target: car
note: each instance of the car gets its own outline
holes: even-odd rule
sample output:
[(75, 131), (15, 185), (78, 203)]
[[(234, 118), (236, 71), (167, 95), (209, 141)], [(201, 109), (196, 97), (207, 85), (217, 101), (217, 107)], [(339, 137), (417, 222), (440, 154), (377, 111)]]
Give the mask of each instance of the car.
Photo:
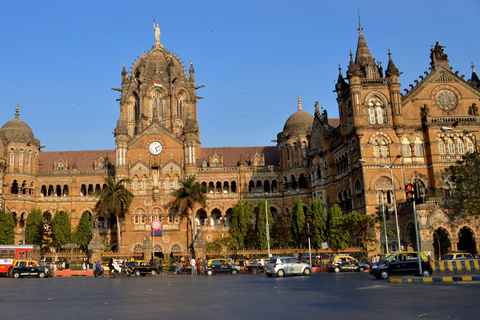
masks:
[(205, 273), (208, 275), (223, 273), (229, 273), (233, 275), (236, 275), (239, 271), (240, 273), (241, 268), (239, 265), (233, 264), (232, 264), (228, 261), (224, 259), (208, 259), (205, 268)]
[(370, 274), (379, 279), (388, 279), (392, 275), (421, 275), (428, 278), (433, 272), (430, 259), (422, 252), (420, 253), (421, 257), (422, 273), (420, 273), (417, 252), (413, 251), (405, 251), (403, 252), (398, 252), (390, 254), (385, 260), (373, 264), (370, 269)]
[(329, 271), (334, 271), (332, 272), (338, 273), (342, 271), (356, 271), (363, 272), (370, 267), (366, 264), (359, 261), (351, 256), (347, 254), (339, 254), (334, 256), (330, 262), (328, 267)]
[(464, 251), (453, 251), (443, 256), (442, 260), (467, 260), (474, 259), (473, 255), (468, 252)]
[(155, 263), (152, 267), (148, 261), (140, 260), (135, 260), (137, 261), (132, 261), (128, 263), (128, 268), (131, 273), (132, 274), (136, 276), (141, 276), (150, 275), (154, 276), (158, 274), (159, 274), (159, 269)]
[(13, 278), (18, 278), (28, 276), (34, 276), (39, 278), (52, 277), (53, 274), (49, 267), (44, 264), (40, 261), (32, 260), (16, 260), (13, 266), (12, 273)]
[(262, 266), (261, 261), (260, 259), (257, 259), (250, 263), (245, 267), (245, 269), (253, 274), (257, 274), (263, 272), (264, 270), (264, 266)]
[(265, 264), (265, 273), (268, 277), (272, 277), (273, 275), (277, 275), (278, 277), (282, 277), (285, 275), (303, 275), (307, 276), (311, 274), (312, 270), (309, 264), (300, 262), (296, 258), (292, 257), (273, 257)]

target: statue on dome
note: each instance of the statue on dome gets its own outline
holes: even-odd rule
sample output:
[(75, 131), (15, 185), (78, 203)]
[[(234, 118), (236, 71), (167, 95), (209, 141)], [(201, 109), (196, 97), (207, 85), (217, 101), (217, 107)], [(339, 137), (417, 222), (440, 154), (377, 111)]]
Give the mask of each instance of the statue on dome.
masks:
[(160, 29), (158, 25), (159, 24), (155, 24), (155, 18), (154, 20), (153, 27), (155, 31), (155, 35), (156, 43), (160, 43), (160, 36), (161, 34)]

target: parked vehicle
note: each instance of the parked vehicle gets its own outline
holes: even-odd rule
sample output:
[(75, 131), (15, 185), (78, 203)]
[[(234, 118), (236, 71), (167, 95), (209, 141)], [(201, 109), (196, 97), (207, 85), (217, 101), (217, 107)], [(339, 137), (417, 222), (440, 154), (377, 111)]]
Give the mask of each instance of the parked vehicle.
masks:
[(422, 273), (420, 273), (417, 252), (410, 251), (412, 252), (401, 252), (393, 253), (384, 260), (372, 265), (370, 269), (370, 274), (374, 276), (378, 279), (386, 279), (393, 275), (421, 275), (428, 278), (433, 272), (430, 259), (421, 251), (421, 255)]
[(339, 254), (334, 256), (330, 262), (328, 267), (329, 271), (334, 271), (332, 272), (338, 273), (342, 271), (356, 271), (363, 272), (368, 269), (368, 265), (362, 262), (361, 262), (347, 254)]
[(52, 277), (53, 274), (49, 267), (44, 264), (40, 261), (30, 260), (16, 260), (13, 266), (12, 273), (13, 278), (18, 278), (28, 276), (34, 276), (39, 278)]
[(467, 251), (453, 251), (443, 256), (442, 260), (467, 260), (474, 259), (473, 255), (471, 254)]
[(264, 272), (264, 266), (261, 265), (261, 263), (260, 259), (256, 259), (258, 260), (255, 260), (251, 263), (246, 266), (245, 269), (245, 270), (249, 271), (253, 274), (256, 274)]
[(150, 275), (155, 276), (160, 273), (158, 268), (156, 264), (152, 265), (147, 261), (141, 260), (137, 260), (135, 261), (131, 261), (128, 265), (128, 272), (136, 276), (141, 276)]
[(265, 272), (268, 277), (272, 277), (273, 275), (277, 275), (278, 277), (282, 277), (285, 275), (289, 275), (302, 274), (307, 276), (311, 274), (311, 269), (309, 264), (300, 262), (296, 259), (292, 257), (272, 257), (267, 263), (265, 267)]
[(240, 265), (232, 264), (224, 259), (209, 259), (205, 267), (205, 273), (208, 275), (223, 273), (229, 273), (233, 275), (236, 275), (241, 269)]

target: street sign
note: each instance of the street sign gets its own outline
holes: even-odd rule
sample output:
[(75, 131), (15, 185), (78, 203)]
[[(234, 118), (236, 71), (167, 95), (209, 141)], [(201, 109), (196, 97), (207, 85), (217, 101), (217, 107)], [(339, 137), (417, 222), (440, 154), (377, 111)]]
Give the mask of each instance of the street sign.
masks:
[(162, 228), (162, 222), (159, 220), (154, 220), (151, 225), (153, 230), (158, 231), (156, 230), (161, 230)]

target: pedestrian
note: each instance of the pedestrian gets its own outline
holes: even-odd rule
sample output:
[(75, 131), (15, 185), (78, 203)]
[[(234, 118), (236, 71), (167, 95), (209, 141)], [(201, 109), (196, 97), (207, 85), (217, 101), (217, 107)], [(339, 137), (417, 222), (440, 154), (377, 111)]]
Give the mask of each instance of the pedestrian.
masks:
[(178, 259), (176, 262), (176, 273), (178, 276), (181, 272), (181, 267), (180, 262)]
[(160, 257), (157, 263), (157, 266), (159, 269), (160, 274), (163, 274), (163, 264), (161, 259)]
[(82, 265), (82, 270), (86, 270), (86, 265), (85, 260)]
[(179, 274), (182, 274), (183, 270), (183, 262), (184, 261), (180, 260), (180, 265)]
[(190, 261), (191, 271), (191, 275), (195, 275), (196, 263), (196, 262), (193, 256), (192, 255), (192, 259)]
[(201, 264), (200, 260), (202, 259), (198, 258), (196, 263), (197, 275), (200, 275), (201, 273)]

